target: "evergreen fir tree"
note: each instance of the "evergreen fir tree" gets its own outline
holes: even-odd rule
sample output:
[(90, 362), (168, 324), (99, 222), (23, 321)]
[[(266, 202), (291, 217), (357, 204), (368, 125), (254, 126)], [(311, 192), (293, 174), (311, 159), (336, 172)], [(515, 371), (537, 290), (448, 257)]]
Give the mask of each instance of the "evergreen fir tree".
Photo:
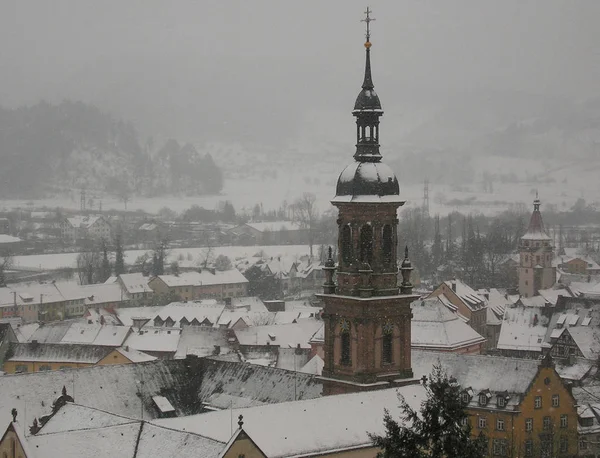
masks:
[(121, 232), (120, 230), (116, 232), (115, 243), (115, 263), (114, 267), (115, 275), (118, 276), (125, 273), (123, 244)]
[(413, 410), (405, 400), (401, 398), (401, 407), (404, 424), (394, 420), (387, 409), (384, 415), (385, 435), (368, 434), (374, 445), (383, 450), (377, 456), (381, 458), (444, 458), (449, 457), (480, 458), (486, 455), (486, 440), (481, 432), (477, 438), (471, 438), (471, 427), (467, 420), (468, 415), (460, 398), (461, 386), (439, 366), (434, 366), (430, 379), (423, 381), (428, 398), (422, 404), (419, 412)]
[(108, 247), (105, 239), (102, 239), (101, 246), (103, 258), (102, 259), (101, 272), (100, 279), (103, 284), (111, 275), (111, 267), (108, 255)]

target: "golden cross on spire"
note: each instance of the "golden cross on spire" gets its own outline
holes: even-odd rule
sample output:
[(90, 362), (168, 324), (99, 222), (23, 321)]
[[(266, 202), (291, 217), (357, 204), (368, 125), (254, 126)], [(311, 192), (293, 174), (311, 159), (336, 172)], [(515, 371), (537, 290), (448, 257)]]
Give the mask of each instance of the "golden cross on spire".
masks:
[(369, 42), (370, 40), (370, 22), (375, 21), (375, 18), (371, 18), (370, 15), (372, 12), (368, 6), (366, 10), (364, 13), (366, 17), (366, 18), (361, 20), (361, 22), (365, 22), (366, 24), (366, 41)]

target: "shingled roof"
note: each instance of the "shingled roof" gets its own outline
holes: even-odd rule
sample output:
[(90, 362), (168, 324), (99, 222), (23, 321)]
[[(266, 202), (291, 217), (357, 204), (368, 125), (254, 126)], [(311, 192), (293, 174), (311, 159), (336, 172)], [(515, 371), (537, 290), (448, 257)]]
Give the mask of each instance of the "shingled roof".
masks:
[(267, 404), (321, 397), (322, 393), (322, 384), (314, 375), (268, 367), (243, 363), (230, 362), (209, 358), (199, 360), (201, 376), (201, 381), (198, 393), (198, 399), (203, 402), (207, 402), (216, 393), (222, 393)]
[[(50, 405), (59, 396), (64, 385), (76, 403), (90, 407), (99, 408), (115, 414), (136, 418), (140, 416), (142, 407), (144, 419), (155, 418), (158, 414), (151, 397), (159, 394), (166, 397), (175, 408), (177, 415), (187, 415), (200, 412), (203, 406), (198, 402), (196, 394), (199, 386), (200, 378), (189, 371), (185, 360), (158, 360), (150, 362), (134, 364), (97, 366), (70, 370), (51, 371), (14, 375), (7, 375), (0, 377), (0, 423), (9, 421), (11, 408), (23, 406), (23, 400), (27, 399), (26, 423), (31, 424), (33, 418), (48, 414)], [(140, 395), (144, 401), (140, 406)]]

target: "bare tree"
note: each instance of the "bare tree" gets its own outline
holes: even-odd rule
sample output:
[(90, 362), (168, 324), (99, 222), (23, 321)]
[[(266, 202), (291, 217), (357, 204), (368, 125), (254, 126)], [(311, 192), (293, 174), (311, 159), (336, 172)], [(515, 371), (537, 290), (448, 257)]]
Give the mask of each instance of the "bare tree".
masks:
[(6, 271), (12, 267), (13, 263), (13, 257), (9, 250), (3, 250), (0, 254), (0, 287), (6, 286)]
[(81, 252), (77, 257), (77, 269), (80, 285), (97, 283), (100, 280), (102, 268), (102, 252), (96, 248), (98, 247), (92, 247), (87, 251)]
[(315, 226), (318, 219), (318, 212), (316, 204), (316, 198), (315, 194), (306, 192), (290, 206), (292, 213), (293, 221), (299, 224), (301, 228), (307, 230), (307, 240), (309, 247), (311, 260), (313, 256), (314, 234)]
[(205, 234), (204, 240), (205, 242), (205, 247), (203, 248), (199, 257), (200, 259), (200, 263), (201, 267), (206, 269), (214, 260), (214, 249), (212, 240), (209, 234)]

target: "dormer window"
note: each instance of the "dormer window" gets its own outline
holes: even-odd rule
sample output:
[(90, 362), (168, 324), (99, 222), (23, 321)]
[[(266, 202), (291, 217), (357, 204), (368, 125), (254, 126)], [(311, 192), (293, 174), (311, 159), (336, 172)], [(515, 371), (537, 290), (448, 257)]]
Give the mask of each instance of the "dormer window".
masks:
[(468, 404), (470, 400), (470, 396), (469, 395), (467, 392), (463, 392), (461, 396), (461, 399), (464, 404)]
[(479, 395), (479, 404), (483, 406), (487, 405), (488, 399), (487, 395), (484, 393), (483, 393)]
[(497, 407), (502, 408), (504, 408), (506, 405), (506, 398), (503, 396), (498, 396), (497, 399)]

